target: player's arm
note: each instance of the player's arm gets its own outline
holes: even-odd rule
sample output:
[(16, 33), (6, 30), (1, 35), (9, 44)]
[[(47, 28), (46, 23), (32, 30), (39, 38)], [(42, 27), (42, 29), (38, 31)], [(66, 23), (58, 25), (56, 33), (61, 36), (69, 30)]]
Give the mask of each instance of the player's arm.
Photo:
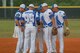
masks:
[(19, 18), (20, 14), (17, 12), (15, 15), (15, 23), (19, 26), (17, 27), (21, 28), (21, 26), (19, 22)]
[(22, 15), (21, 21), (22, 19), (22, 24), (25, 24), (25, 20), (26, 16), (24, 12)]
[(64, 19), (65, 27), (66, 25), (66, 30), (70, 30), (69, 29), (68, 19)]
[(54, 13), (52, 12), (50, 16), (49, 16), (52, 21), (53, 27), (56, 27), (56, 22), (54, 17)]
[(24, 32), (24, 26), (25, 22), (23, 16), (21, 19), (21, 31)]
[(52, 29), (52, 33), (53, 35), (57, 35), (58, 32), (56, 26), (56, 22), (54, 17), (54, 13), (53, 12), (50, 16), (51, 21), (52, 19), (53, 28)]
[(36, 19), (37, 25), (40, 25), (40, 19), (39, 21), (37, 16), (37, 21)]
[(35, 16), (37, 24), (38, 25), (40, 25), (40, 18), (38, 14), (38, 13), (37, 11)]
[(24, 32), (25, 20), (26, 15), (23, 13), (21, 19), (20, 17), (21, 25), (21, 31)]
[(22, 16), (21, 21), (21, 25), (24, 25), (25, 24), (25, 20)]
[(56, 26), (55, 19), (53, 17), (52, 19), (52, 23), (54, 26), (55, 28)]
[(49, 10), (49, 14), (51, 14), (49, 16), (52, 21), (53, 27), (57, 27), (56, 26), (54, 15), (54, 11), (53, 13), (52, 10)]
[(64, 36), (68, 36), (70, 33), (69, 27), (68, 24), (69, 26), (68, 21), (66, 14), (64, 12), (63, 16), (64, 15), (63, 17), (66, 28), (66, 30), (64, 32)]
[(67, 30), (69, 28), (68, 25), (68, 19), (64, 19), (64, 22)]
[(38, 13), (37, 11), (35, 16), (38, 29), (37, 29), (39, 33), (40, 31), (40, 27), (41, 29), (40, 24), (40, 18), (38, 14)]
[(21, 28), (21, 25), (20, 25), (18, 20), (15, 21), (15, 23), (19, 26), (17, 27)]
[(66, 30), (69, 30), (69, 25), (68, 27), (69, 23), (68, 25), (68, 19), (65, 13), (63, 13), (63, 17), (66, 28)]
[(58, 32), (56, 26), (56, 22), (54, 16), (52, 16), (52, 25), (53, 23), (52, 33), (53, 35), (57, 35)]

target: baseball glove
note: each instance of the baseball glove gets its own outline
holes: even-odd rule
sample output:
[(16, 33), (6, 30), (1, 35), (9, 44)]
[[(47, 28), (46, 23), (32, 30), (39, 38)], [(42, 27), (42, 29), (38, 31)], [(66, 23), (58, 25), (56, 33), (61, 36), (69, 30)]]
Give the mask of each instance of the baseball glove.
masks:
[(52, 29), (52, 33), (53, 35), (57, 35), (58, 32), (56, 27), (55, 27), (53, 28)]
[(68, 30), (67, 29), (64, 33), (64, 36), (66, 36), (70, 35), (70, 31)]

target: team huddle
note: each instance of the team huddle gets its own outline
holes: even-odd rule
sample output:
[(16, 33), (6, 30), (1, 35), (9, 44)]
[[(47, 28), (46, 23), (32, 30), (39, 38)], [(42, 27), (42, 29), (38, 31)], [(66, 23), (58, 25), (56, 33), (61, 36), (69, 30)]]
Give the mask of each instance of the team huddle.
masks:
[(57, 53), (56, 48), (56, 38), (58, 37), (60, 44), (60, 48), (59, 52), (62, 53), (64, 53), (64, 22), (65, 24), (65, 30), (69, 32), (68, 21), (67, 22), (67, 17), (64, 11), (60, 10), (59, 9), (57, 4), (53, 4), (51, 9), (48, 8), (48, 4), (47, 3), (43, 3), (37, 8), (37, 12), (35, 9), (34, 11), (34, 6), (33, 4), (29, 4), (29, 6), (27, 10), (26, 11), (26, 6), (25, 4), (21, 4), (19, 9), (15, 14), (15, 26), (16, 24), (15, 29), (15, 31), (14, 31), (18, 37), (18, 43), (17, 41), (16, 51), (14, 52), (18, 53), (22, 53), (20, 52), (25, 53), (27, 53), (29, 50), (29, 53), (37, 53), (36, 50), (37, 50), (36, 45), (36, 40), (39, 39), (39, 51), (40, 49), (39, 53), (44, 53), (43, 44), (44, 40), (47, 48), (47, 52), (45, 53)]

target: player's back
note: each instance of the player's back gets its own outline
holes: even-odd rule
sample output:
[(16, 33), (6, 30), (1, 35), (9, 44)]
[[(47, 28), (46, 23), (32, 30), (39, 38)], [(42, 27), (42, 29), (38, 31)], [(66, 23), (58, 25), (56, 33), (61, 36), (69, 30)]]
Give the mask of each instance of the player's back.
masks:
[(24, 12), (22, 16), (23, 16), (27, 25), (30, 24), (34, 26), (35, 26), (35, 12), (32, 10), (28, 10)]

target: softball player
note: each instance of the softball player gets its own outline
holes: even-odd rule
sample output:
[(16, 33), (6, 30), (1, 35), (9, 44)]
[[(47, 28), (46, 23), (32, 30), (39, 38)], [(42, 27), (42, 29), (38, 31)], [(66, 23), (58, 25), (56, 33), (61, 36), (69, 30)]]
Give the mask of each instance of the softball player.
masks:
[(30, 53), (35, 53), (35, 44), (36, 36), (37, 28), (36, 30), (36, 25), (35, 21), (36, 21), (35, 17), (36, 13), (33, 11), (34, 7), (34, 5), (32, 4), (29, 5), (29, 10), (25, 11), (22, 16), (23, 16), (23, 17), (25, 21), (25, 34), (24, 45), (24, 49), (23, 53), (26, 53), (27, 52), (29, 48), (28, 47), (30, 44)]
[(55, 26), (54, 18), (52, 18), (52, 16), (53, 12), (49, 9), (48, 8), (48, 4), (47, 3), (43, 3), (42, 6), (42, 10), (43, 8), (45, 12), (42, 14), (42, 18), (41, 18), (44, 28), (43, 29), (45, 42), (47, 47), (47, 53), (55, 52), (52, 50), (52, 45), (51, 41), (52, 31), (53, 23)]
[(18, 36), (18, 40), (16, 49), (16, 53), (20, 53), (23, 49), (22, 50), (23, 44), (23, 35), (24, 25), (23, 21), (25, 20), (22, 18), (22, 15), (25, 10), (25, 4), (21, 4), (19, 9), (15, 14), (15, 24), (16, 22), (15, 30)]
[(40, 22), (41, 22), (42, 12), (43, 12), (42, 9), (42, 4), (41, 4), (38, 9), (38, 12), (36, 12), (36, 17), (38, 24), (37, 22), (38, 26), (38, 29), (36, 30), (41, 30), (37, 32), (37, 37), (39, 40), (39, 48), (41, 53), (43, 53), (43, 27), (41, 27)]
[[(58, 32), (58, 37), (60, 44), (60, 51), (58, 52), (63, 53), (64, 53), (64, 39), (62, 38), (64, 38), (63, 34), (64, 32), (64, 28), (63, 30), (64, 26), (64, 22), (66, 26), (66, 30), (69, 30), (68, 25), (67, 17), (64, 11), (58, 9), (58, 5), (56, 4), (55, 3), (52, 7), (53, 12), (55, 12), (54, 17), (56, 21), (56, 25)], [(53, 39), (52, 41), (52, 45), (56, 46), (54, 45), (54, 41), (56, 43)], [(54, 49), (56, 49), (55, 47)], [(56, 38), (56, 37), (55, 36), (55, 38)]]

